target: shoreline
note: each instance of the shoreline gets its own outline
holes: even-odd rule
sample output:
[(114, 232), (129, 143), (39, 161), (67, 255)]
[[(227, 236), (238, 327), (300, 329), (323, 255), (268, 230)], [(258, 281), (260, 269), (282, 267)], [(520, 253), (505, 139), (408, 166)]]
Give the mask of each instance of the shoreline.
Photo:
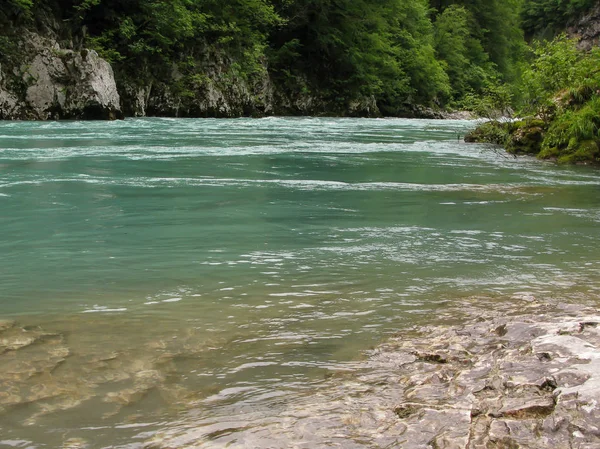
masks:
[[(536, 297), (528, 292), (503, 298), (470, 297), (442, 308), (426, 323), (405, 328), (363, 354), (363, 358), (327, 369), (322, 380), (299, 393), (287, 392), (274, 402), (268, 399), (230, 401), (226, 396), (221, 399), (178, 393), (182, 416), (174, 422), (165, 422), (140, 441), (139, 449), (246, 447), (343, 447), (361, 448), (382, 447), (412, 449), (589, 448), (600, 446), (600, 434), (596, 424), (600, 418), (600, 316), (597, 297), (591, 292), (584, 296), (572, 295), (569, 299)], [(25, 335), (11, 322), (0, 323), (5, 350), (16, 355), (18, 347), (48, 347), (51, 359), (35, 369), (59, 367), (66, 358), (79, 352), (77, 348), (68, 349), (60, 334), (29, 328)], [(106, 400), (126, 406), (159, 387), (164, 378), (149, 365), (140, 373), (132, 366), (128, 375), (136, 379), (136, 384), (121, 392), (109, 393)], [(46, 412), (72, 409), (92, 397), (77, 398), (73, 389), (70, 401), (58, 403)], [(63, 447), (89, 447), (90, 441), (78, 437), (65, 441)], [(115, 359), (116, 353), (92, 359), (100, 366)], [(54, 397), (49, 389), (42, 396)]]
[(289, 115), (274, 114), (256, 115), (243, 115), (227, 117), (215, 115), (216, 116), (174, 116), (164, 115), (130, 116), (128, 115), (113, 119), (68, 118), (63, 118), (59, 119), (51, 118), (45, 120), (35, 119), (10, 119), (0, 118), (0, 123), (31, 122), (49, 123), (76, 122), (116, 122), (134, 119), (171, 119), (175, 120), (180, 119), (184, 120), (203, 119), (228, 120), (245, 119), (286, 118), (309, 118), (313, 119), (317, 118), (342, 119), (392, 119), (425, 120), (473, 121), (486, 120), (468, 111), (450, 111), (452, 112), (431, 110), (428, 114), (422, 115), (392, 115), (370, 116), (338, 115), (332, 114), (300, 115), (289, 114)]
[(526, 294), (520, 299), (495, 303), (484, 300), (479, 303), (468, 301), (457, 305), (440, 319), (445, 322), (402, 331), (366, 354), (366, 360), (359, 362), (352, 371), (332, 371), (321, 386), (302, 401), (289, 404), (275, 416), (267, 417), (257, 412), (247, 416), (234, 407), (224, 418), (209, 420), (190, 416), (187, 421), (146, 441), (142, 447), (146, 449), (163, 449), (181, 447), (207, 448), (282, 447), (340, 447), (363, 448), (379, 447), (409, 449), (592, 448), (600, 446), (600, 433), (597, 426), (600, 416), (600, 319), (594, 298), (584, 304), (540, 300)]
[(407, 339), (404, 332), (370, 354), (371, 364), (396, 364), (399, 377), (389, 384), (399, 386), (397, 404), (392, 411), (398, 420), (394, 424), (402, 433), (404, 441), (394, 441), (404, 448), (432, 447), (437, 448), (591, 448), (600, 446), (600, 436), (597, 426), (600, 416), (600, 316), (595, 309), (571, 304), (548, 305), (530, 298), (525, 306), (511, 306), (497, 312), (471, 311), (472, 316), (466, 324), (445, 326), (430, 326), (418, 330), (419, 336)]

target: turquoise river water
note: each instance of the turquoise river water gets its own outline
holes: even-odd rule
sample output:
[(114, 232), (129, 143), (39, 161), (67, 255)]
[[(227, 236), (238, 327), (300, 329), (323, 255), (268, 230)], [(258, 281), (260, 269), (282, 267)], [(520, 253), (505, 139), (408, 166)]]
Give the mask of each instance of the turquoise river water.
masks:
[(588, 167), (561, 167), (527, 158), (514, 158), (493, 147), (464, 144), (461, 138), (474, 122), (385, 119), (270, 118), (225, 120), (139, 119), (110, 122), (0, 122), (0, 417), (0, 447), (139, 448), (184, 420), (197, 419), (197, 427), (208, 426), (189, 447), (216, 447), (221, 437), (238, 432), (242, 446), (249, 423), (215, 431), (232, 410), (259, 412), (265, 426), (276, 424), (279, 408), (316, 393), (330, 372), (350, 370), (361, 353), (399, 329), (430, 322), (454, 301), (480, 297), (503, 299), (522, 296), (563, 298), (596, 297), (600, 295), (600, 176)]

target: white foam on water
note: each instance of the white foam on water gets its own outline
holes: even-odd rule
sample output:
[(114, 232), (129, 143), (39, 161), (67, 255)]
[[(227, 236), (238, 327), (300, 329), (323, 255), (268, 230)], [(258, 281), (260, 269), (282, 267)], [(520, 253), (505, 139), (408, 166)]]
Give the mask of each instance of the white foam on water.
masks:
[(104, 306), (99, 306), (95, 305), (92, 309), (87, 309), (82, 311), (81, 313), (108, 313), (121, 312), (125, 312), (129, 309), (123, 307), (119, 308), (111, 308)]

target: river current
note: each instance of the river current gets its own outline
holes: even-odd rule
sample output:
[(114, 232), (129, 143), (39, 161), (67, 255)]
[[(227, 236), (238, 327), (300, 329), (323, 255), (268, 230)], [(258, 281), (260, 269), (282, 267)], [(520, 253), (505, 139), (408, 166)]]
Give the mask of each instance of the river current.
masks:
[[(0, 122), (0, 447), (143, 448), (164, 434), (175, 435), (187, 447), (285, 447), (284, 439), (269, 441), (281, 426), (281, 408), (313, 400), (333, 373), (352, 371), (363, 352), (398, 330), (433, 321), (457, 301), (484, 299), (490, 303), (508, 298), (551, 298), (565, 301), (600, 297), (600, 176), (589, 167), (563, 167), (529, 158), (509, 156), (498, 147), (463, 143), (462, 136), (475, 122), (387, 119), (267, 118), (263, 119), (135, 119), (111, 122)], [(231, 422), (233, 414), (248, 418)]]

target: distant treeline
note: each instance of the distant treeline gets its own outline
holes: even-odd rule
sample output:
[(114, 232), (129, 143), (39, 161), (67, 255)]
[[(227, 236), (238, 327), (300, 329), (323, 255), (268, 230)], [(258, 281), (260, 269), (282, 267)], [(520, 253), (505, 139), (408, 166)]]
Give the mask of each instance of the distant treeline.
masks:
[(71, 47), (83, 46), (95, 49), (112, 64), (119, 78), (142, 86), (162, 81), (176, 97), (192, 99), (207, 81), (207, 67), (233, 79), (261, 80), (267, 71), (272, 83), (289, 97), (312, 95), (343, 110), (354, 100), (372, 98), (381, 113), (394, 116), (411, 104), (442, 108), (469, 108), (483, 98), (506, 104), (518, 102), (523, 96), (521, 80), (535, 57), (523, 39), (552, 38), (568, 23), (595, 4), (595, 0), (169, 0), (0, 0), (0, 61), (18, 53), (9, 34), (23, 27), (50, 30)]
[(343, 104), (358, 96), (374, 98), (383, 113), (393, 114), (406, 103), (444, 107), (461, 101), (466, 94), (479, 94), (491, 84), (514, 80), (518, 75), (518, 66), (523, 54), (523, 41), (520, 23), (521, 0), (317, 0), (0, 0), (0, 18), (5, 30), (20, 25), (52, 29), (68, 42), (93, 48), (112, 63), (117, 71), (149, 81), (153, 79), (177, 83), (176, 91), (181, 95), (191, 94), (203, 81), (207, 55), (218, 65), (220, 59), (234, 75), (249, 78), (259, 76), (267, 70), (276, 84), (288, 92), (312, 92), (329, 102)]

